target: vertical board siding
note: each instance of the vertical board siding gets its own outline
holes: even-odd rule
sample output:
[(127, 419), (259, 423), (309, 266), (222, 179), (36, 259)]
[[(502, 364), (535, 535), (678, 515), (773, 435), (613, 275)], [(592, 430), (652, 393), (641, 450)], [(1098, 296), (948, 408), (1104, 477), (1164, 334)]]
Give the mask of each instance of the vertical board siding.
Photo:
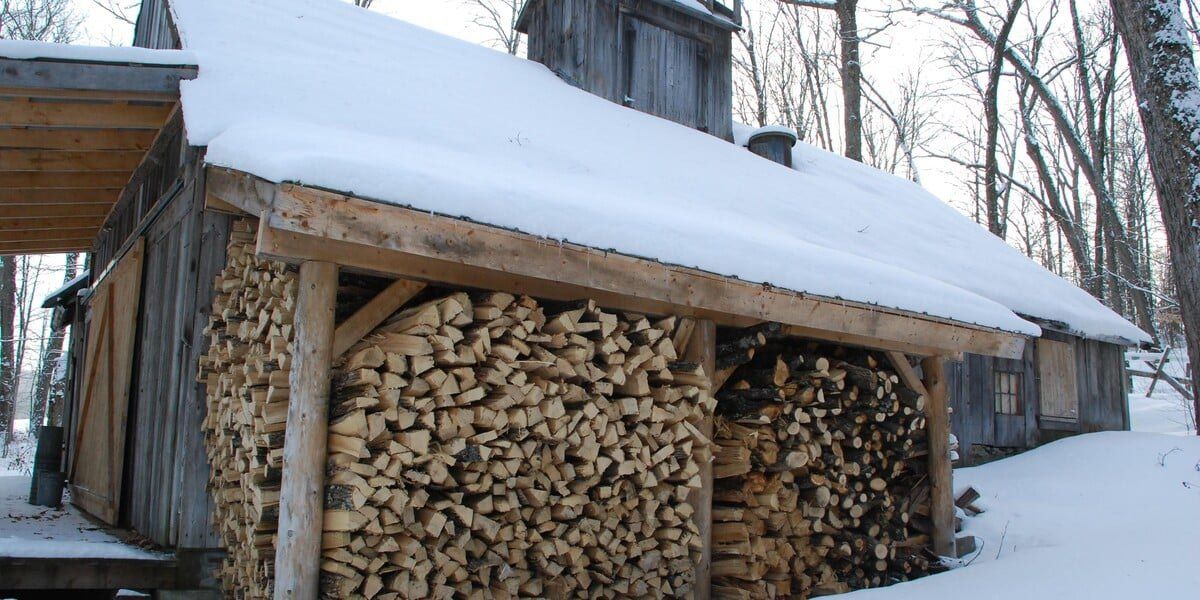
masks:
[(542, 63), (570, 84), (616, 103), (624, 104), (627, 95), (634, 98), (633, 108), (699, 129), (726, 140), (732, 140), (732, 38), (730, 32), (651, 0), (540, 0), (527, 9), (528, 55), (531, 60)]
[(156, 49), (177, 49), (181, 47), (178, 35), (171, 20), (166, 0), (143, 0), (135, 26), (133, 45), (141, 47)]

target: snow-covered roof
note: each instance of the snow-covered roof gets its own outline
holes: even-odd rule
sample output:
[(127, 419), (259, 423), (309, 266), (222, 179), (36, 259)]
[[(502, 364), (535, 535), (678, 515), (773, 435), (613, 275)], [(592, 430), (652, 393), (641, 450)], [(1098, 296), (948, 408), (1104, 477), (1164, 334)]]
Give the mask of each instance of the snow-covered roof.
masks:
[(197, 79), (181, 83), (188, 142), (207, 147), (207, 162), (278, 182), (291, 181), (689, 267), (811, 294), (880, 305), (1031, 335), (1041, 330), (1013, 313), (1066, 323), (1072, 330), (1093, 337), (1142, 341), (1146, 335), (1078, 288), (1045, 270), (913, 183), (803, 144), (792, 171), (712, 136), (608, 102), (563, 83), (545, 67), (333, 0), (172, 0), (183, 47), (194, 53), (200, 66)]
[(21, 60), (44, 59), (61, 61), (168, 66), (195, 66), (196, 57), (190, 52), (177, 50), (162, 50), (131, 47), (96, 46), (73, 45), (17, 40), (0, 40), (0, 58), (17, 59)]

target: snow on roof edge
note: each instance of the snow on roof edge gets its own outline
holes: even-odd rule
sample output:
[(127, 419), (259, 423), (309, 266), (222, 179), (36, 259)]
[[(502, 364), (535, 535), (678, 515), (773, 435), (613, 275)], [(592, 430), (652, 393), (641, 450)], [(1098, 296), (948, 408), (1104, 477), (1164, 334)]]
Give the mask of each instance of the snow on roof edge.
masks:
[(191, 52), (183, 50), (167, 50), (120, 46), (92, 46), (33, 41), (0, 39), (0, 58), (19, 60), (34, 60), (38, 59), (77, 62), (122, 64), (151, 66), (194, 67), (198, 64), (197, 57)]

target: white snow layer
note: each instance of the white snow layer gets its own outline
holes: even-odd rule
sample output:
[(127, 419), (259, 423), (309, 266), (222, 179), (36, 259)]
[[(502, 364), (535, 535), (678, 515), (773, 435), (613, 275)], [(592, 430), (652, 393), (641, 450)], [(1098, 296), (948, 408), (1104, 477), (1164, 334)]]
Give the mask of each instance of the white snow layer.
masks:
[(0, 40), (0, 58), (19, 59), (47, 59), (65, 61), (178, 66), (191, 66), (196, 64), (196, 57), (191, 52), (176, 50), (161, 50), (132, 47), (68, 45), (64, 44), (17, 40)]
[(809, 146), (801, 146), (791, 171), (714, 137), (610, 103), (565, 84), (543, 66), (445, 36), (334, 0), (176, 0), (171, 3), (184, 46), (200, 60), (199, 76), (181, 87), (189, 143), (208, 147), (207, 161), (277, 181), (292, 181), (642, 257), (818, 295), (881, 305), (1032, 335), (1041, 330), (1013, 313), (1060, 321), (1088, 336), (1143, 341), (1147, 336), (1081, 290), (1045, 270), (912, 183)]
[(1068, 598), (1106, 600), (1195, 598), (1200, 587), (1200, 543), (1200, 466), (1200, 437), (1109, 431), (1068, 438), (1001, 461), (953, 472), (957, 492), (973, 485), (983, 496), (975, 503), (987, 512), (964, 519), (964, 532), (983, 541), (967, 567), (891, 587), (848, 594), (846, 600), (920, 600), (967, 597), (973, 600), (1061, 600)]

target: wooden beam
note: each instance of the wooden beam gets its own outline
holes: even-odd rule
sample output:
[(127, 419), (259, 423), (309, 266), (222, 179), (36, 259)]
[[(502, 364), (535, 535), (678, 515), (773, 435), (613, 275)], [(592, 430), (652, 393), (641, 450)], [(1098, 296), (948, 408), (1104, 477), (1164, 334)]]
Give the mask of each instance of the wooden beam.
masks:
[(101, 102), (33, 101), (0, 97), (0, 125), (16, 127), (24, 126), (152, 129), (157, 130), (164, 124), (173, 107), (171, 104), (153, 105)]
[(400, 278), (392, 283), (337, 327), (335, 331), (332, 355), (336, 358), (342, 355), (361, 339), (425, 288), (426, 284)]
[(101, 189), (122, 188), (129, 181), (130, 171), (100, 171), (87, 173), (54, 171), (1, 171), (0, 176), (0, 188), (42, 188), (46, 189), (81, 188)]
[(154, 140), (155, 132), (142, 129), (112, 129), (0, 127), (0, 148), (19, 148), (65, 150), (147, 150)]
[(206, 178), (206, 195), (217, 201), (236, 208), (247, 214), (259, 216), (273, 204), (276, 188), (276, 184), (240, 172), (218, 167), (208, 167)]
[(248, 215), (243, 210), (219, 198), (214, 194), (206, 192), (205, 199), (204, 209), (232, 215)]
[(0, 206), (7, 205), (69, 205), (92, 204), (101, 205), (107, 207), (116, 201), (120, 193), (120, 187), (112, 188), (8, 188), (0, 188)]
[(49, 59), (22, 59), (0, 58), (0, 72), (5, 75), (4, 84), (10, 88), (21, 88), (37, 90), (97, 90), (95, 91), (178, 95), (180, 81), (195, 78), (198, 69), (193, 65), (151, 65), (65, 61)]
[(816, 338), (847, 334), (881, 347), (887, 342), (937, 350), (939, 354), (967, 352), (1012, 358), (1023, 354), (1024, 337), (903, 311), (802, 294), (695, 270), (565, 243), (559, 243), (508, 230), (283, 183), (268, 193), (261, 186), (254, 188), (255, 200), (234, 201), (236, 205), (268, 200), (271, 206), (259, 239), (259, 253), (283, 260), (332, 260), (368, 272), (521, 293), (553, 299), (593, 298), (603, 306), (641, 312), (710, 318), (724, 325), (746, 326), (769, 320), (804, 327)]
[(926, 406), (926, 418), (930, 488), (930, 511), (933, 524), (933, 551), (940, 556), (955, 557), (954, 503), (952, 474), (949, 443), (950, 428), (949, 417), (949, 391), (945, 376), (943, 357), (934, 356), (922, 360), (923, 382), (928, 392)]
[(167, 92), (158, 93), (118, 90), (87, 90), (56, 88), (19, 87), (4, 85), (0, 85), (0, 96), (23, 98), (125, 101), (164, 102), (176, 102), (179, 97), (179, 93)]
[[(0, 590), (89, 590), (130, 588), (135, 589), (174, 589), (177, 584), (177, 564), (175, 560), (156, 560), (64, 557), (46, 558), (0, 556)], [(47, 592), (43, 597), (51, 597), (55, 593)]]
[(314, 600), (318, 597), (323, 519), (323, 496), (327, 438), (331, 363), (337, 288), (337, 264), (310, 261), (300, 264), (295, 315), (295, 350), (289, 379), (290, 395), (286, 422), (275, 569), (274, 599), (279, 600)]
[(29, 217), (19, 218), (0, 218), (0, 232), (4, 232), (16, 230), (22, 231), (39, 230), (55, 230), (85, 228), (99, 228), (103, 223), (105, 216), (100, 216)]
[(99, 227), (83, 227), (52, 230), (23, 230), (19, 229), (9, 230), (0, 230), (0, 243), (7, 242), (36, 242), (41, 241), (48, 242), (87, 239), (92, 240), (98, 231)]
[(0, 242), (0, 255), (48, 254), (53, 253), (91, 251), (94, 236), (86, 239), (46, 241)]
[(107, 215), (111, 205), (90, 203), (88, 204), (61, 204), (57, 205), (41, 204), (0, 204), (0, 219), (15, 218), (48, 218), (71, 217), (95, 217), (103, 219)]
[[(711, 597), (712, 523), (712, 508), (714, 487), (711, 454), (711, 449), (697, 450), (700, 466), (701, 489), (689, 492), (689, 501), (695, 509), (694, 516), (703, 546), (694, 573), (692, 598), (696, 600), (707, 600)], [(713, 376), (716, 372), (716, 326), (713, 321), (706, 319), (696, 320), (682, 354), (684, 361), (700, 364), (709, 378), (711, 388)], [(700, 429), (707, 439), (711, 440), (713, 436), (713, 415), (708, 415)], [(712, 388), (709, 392), (715, 394), (716, 389)]]
[(52, 170), (57, 171), (98, 171), (121, 170), (132, 171), (142, 160), (145, 152), (137, 151), (70, 151), (15, 149), (7, 149), (0, 152), (0, 171)]
[(897, 351), (887, 351), (885, 353), (903, 384), (919, 394), (926, 397), (928, 402), (929, 392), (921, 379), (917, 375), (905, 354)]

